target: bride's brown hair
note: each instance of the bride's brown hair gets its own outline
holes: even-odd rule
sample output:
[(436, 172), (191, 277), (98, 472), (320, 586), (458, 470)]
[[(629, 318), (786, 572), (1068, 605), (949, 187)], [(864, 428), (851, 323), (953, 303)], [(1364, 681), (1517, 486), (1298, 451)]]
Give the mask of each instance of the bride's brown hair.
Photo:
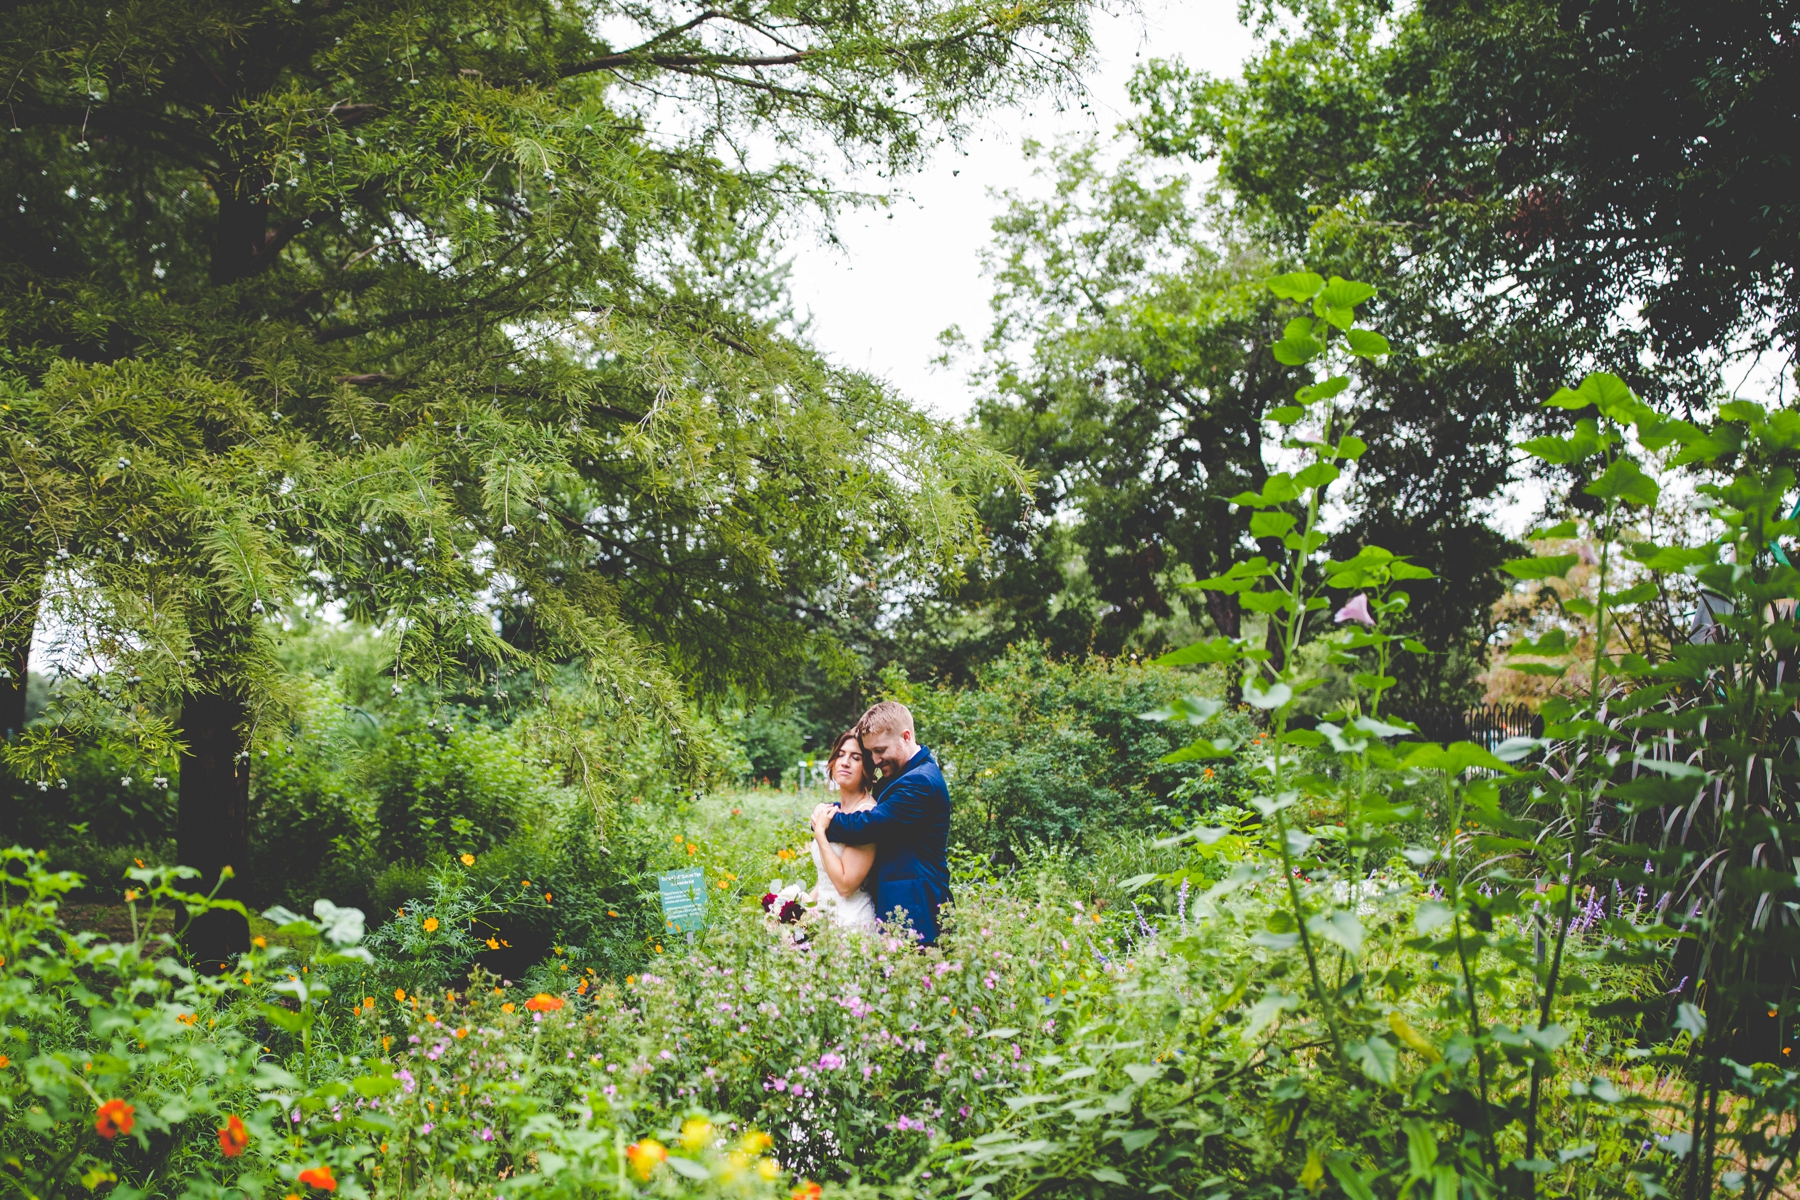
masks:
[(841, 734), (834, 743), (834, 750), (827, 763), (827, 768), (831, 777), (835, 779), (835, 762), (842, 753), (845, 742), (854, 742), (861, 756), (861, 784), (860, 791), (865, 794), (871, 793), (875, 781), (869, 769), (869, 755), (862, 743), (858, 729), (853, 727)]

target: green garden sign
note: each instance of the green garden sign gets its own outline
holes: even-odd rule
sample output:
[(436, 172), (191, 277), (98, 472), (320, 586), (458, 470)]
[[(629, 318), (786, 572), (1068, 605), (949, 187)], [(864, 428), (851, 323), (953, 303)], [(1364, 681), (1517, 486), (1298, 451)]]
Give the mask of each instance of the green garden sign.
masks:
[(691, 934), (704, 928), (707, 907), (707, 898), (703, 868), (692, 867), (658, 874), (658, 882), (666, 930)]

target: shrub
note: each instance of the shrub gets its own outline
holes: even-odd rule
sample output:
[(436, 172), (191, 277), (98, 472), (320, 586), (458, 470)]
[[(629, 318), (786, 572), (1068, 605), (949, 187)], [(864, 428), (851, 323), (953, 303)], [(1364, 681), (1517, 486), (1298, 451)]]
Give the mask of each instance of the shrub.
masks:
[[(976, 685), (965, 689), (915, 683), (896, 670), (884, 676), (889, 694), (911, 707), (920, 737), (952, 771), (954, 836), (962, 845), (1011, 858), (1032, 844), (1064, 845), (1091, 830), (1124, 824), (1153, 829), (1229, 798), (1237, 778), (1230, 763), (1170, 763), (1162, 760), (1187, 739), (1165, 725), (1144, 720), (1144, 714), (1192, 692), (1222, 690), (1220, 681), (1195, 679), (1168, 668), (1100, 658), (1079, 661), (1054, 659), (1040, 644), (1012, 645), (1002, 657), (978, 669)], [(1211, 719), (1222, 731), (1250, 727), (1247, 715), (1231, 712)]]

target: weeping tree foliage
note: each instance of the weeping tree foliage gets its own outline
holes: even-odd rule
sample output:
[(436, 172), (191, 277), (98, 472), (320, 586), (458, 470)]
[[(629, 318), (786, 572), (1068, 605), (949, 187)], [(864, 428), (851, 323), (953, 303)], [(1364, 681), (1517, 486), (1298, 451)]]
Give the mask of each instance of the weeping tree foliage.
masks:
[[(272, 654), (284, 610), (321, 601), (394, 631), (393, 688), (528, 673), (545, 697), (544, 735), (573, 777), (603, 799), (608, 743), (659, 731), (683, 767), (685, 699), (696, 689), (751, 685), (829, 651), (798, 623), (876, 570), (951, 573), (979, 536), (966, 496), (1011, 476), (1008, 465), (784, 335), (760, 241), (788, 213), (841, 200), (821, 162), (903, 170), (974, 109), (1064, 79), (1085, 48), (1084, 6), (1072, 1), (818, 5), (756, 2), (705, 10), (674, 4), (539, 0), (158, 0), (115, 8), (49, 0), (13, 6), (0, 36), (7, 132), (0, 139), (9, 202), (0, 218), (4, 581), (0, 657), (16, 682), (39, 614), (87, 672), (65, 692), (61, 718), (12, 739), (7, 759), (29, 787), (56, 788), (58, 759), (96, 730), (179, 764), (179, 855), (211, 884), (248, 858), (249, 737), (281, 712), (282, 679)], [(188, 931), (191, 951), (213, 961), (245, 948), (244, 920), (211, 913)]]

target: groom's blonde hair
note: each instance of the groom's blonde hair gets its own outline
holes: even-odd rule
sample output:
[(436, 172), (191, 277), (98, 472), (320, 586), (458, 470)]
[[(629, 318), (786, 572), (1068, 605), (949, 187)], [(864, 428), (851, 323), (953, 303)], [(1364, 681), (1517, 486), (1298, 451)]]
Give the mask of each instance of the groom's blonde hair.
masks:
[(894, 701), (881, 701), (870, 707), (858, 721), (856, 728), (859, 733), (892, 732), (915, 731), (912, 713), (903, 705)]

